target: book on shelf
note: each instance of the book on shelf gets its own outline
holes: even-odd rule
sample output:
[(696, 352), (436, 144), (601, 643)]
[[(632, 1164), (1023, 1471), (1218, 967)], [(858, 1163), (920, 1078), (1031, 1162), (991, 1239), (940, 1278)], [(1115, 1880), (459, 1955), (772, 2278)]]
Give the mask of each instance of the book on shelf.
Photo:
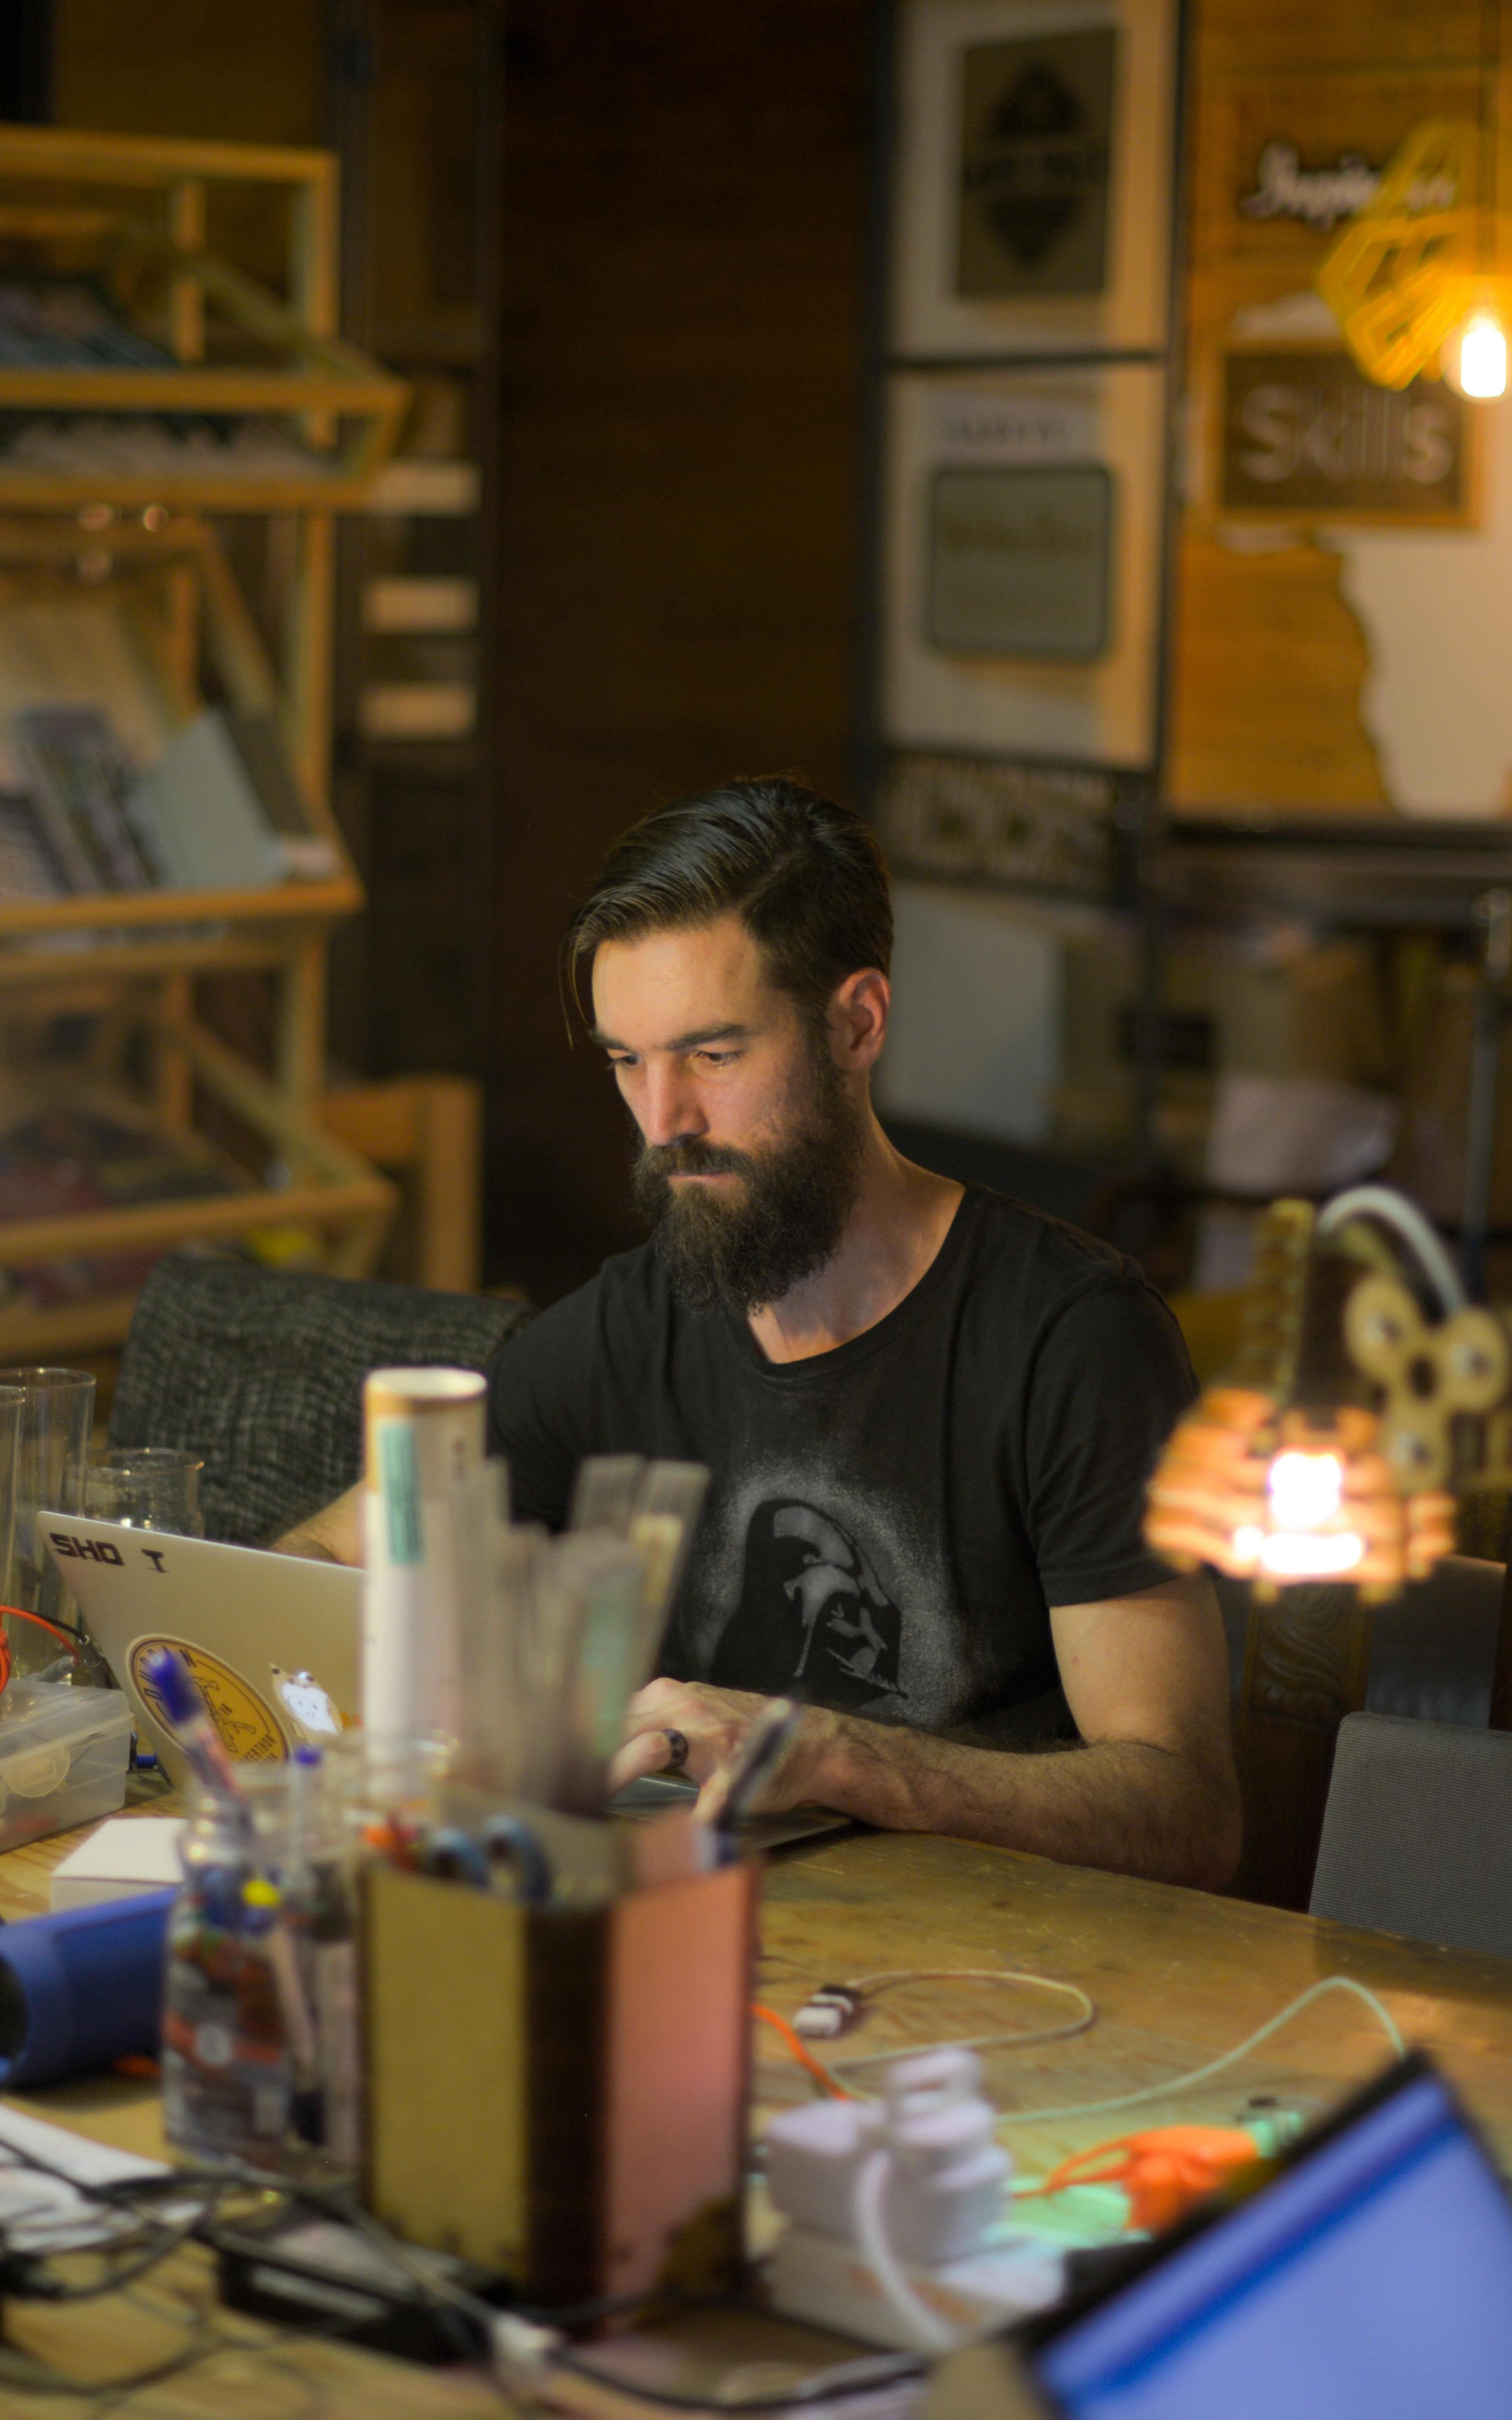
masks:
[(87, 706), (29, 707), (12, 719), (12, 737), (34, 805), (70, 892), (140, 892), (168, 880), (170, 866), (151, 822), (137, 812), (141, 777), (103, 710)]
[(121, 742), (109, 714), (100, 706), (49, 706), (25, 708), (9, 719), (12, 754), (24, 788), (0, 794), (0, 901), (146, 891), (258, 890), (331, 876), (339, 867), (335, 848), (312, 822), (272, 720), (207, 707), (173, 737), (145, 774)]
[(29, 793), (18, 791), (0, 792), (0, 900), (52, 900), (65, 894), (68, 886)]
[[(165, 1132), (131, 1105), (87, 1096), (39, 1105), (31, 1087), (23, 1085), (0, 1106), (0, 1230), (11, 1222), (54, 1218), (161, 1202), (218, 1198), (245, 1188), (250, 1179), (229, 1158), (194, 1133)], [(52, 1308), (87, 1296), (128, 1293), (141, 1285), (162, 1247), (69, 1256), (6, 1271), (0, 1280), (0, 1302), (23, 1298), (39, 1308)]]
[(332, 845), (312, 824), (272, 720), (208, 707), (175, 737), (143, 782), (137, 801), (159, 835), (177, 887), (185, 890), (259, 889), (335, 873), (338, 861)]
[(127, 367), (171, 368), (177, 366), (174, 355), (135, 330), (112, 309), (102, 287), (91, 278), (6, 278), (0, 282), (0, 367), (43, 367), (96, 369)]

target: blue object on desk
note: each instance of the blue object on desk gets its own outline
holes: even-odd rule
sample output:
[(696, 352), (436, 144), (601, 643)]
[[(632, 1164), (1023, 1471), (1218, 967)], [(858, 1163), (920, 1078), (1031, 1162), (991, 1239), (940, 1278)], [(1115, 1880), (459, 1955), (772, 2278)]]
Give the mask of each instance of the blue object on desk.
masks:
[(0, 2088), (12, 2089), (100, 2071), (123, 2056), (159, 2052), (167, 1923), (177, 1892), (170, 1888), (18, 1920), (0, 1929)]
[(545, 1905), (550, 1900), (553, 1884), (550, 1864), (531, 1824), (523, 1818), (501, 1812), (487, 1819), (477, 1837), (451, 1825), (433, 1832), (419, 1854), (422, 1870), (440, 1877), (461, 1880), (479, 1889), (490, 1889), (501, 1869), (506, 1872), (516, 1898), (523, 1904)]

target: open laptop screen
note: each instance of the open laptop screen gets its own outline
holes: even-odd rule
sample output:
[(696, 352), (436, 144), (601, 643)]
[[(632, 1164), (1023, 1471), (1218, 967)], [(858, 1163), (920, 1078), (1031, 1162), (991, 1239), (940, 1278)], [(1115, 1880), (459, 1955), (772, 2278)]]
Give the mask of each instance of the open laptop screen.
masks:
[(1503, 2420), (1512, 2408), (1512, 2205), (1478, 2141), (1437, 2074), (1412, 2059), (1251, 2199), (1187, 2237), (1042, 2345), (1034, 2360), (1038, 2375), (1071, 2420), (1414, 2420), (1435, 2412), (1461, 2420)]

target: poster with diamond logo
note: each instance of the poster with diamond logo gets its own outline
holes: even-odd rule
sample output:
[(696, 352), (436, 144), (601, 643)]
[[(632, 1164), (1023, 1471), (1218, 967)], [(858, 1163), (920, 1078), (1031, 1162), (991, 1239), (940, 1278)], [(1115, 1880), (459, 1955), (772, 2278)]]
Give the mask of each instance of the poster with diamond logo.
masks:
[(887, 318), (889, 353), (907, 362), (1164, 351), (1168, 338), (1179, 14), (1177, 0), (898, 0), (891, 101), (895, 136), (891, 162)]
[(960, 203), (956, 289), (962, 296), (1098, 295), (1105, 289), (1114, 90), (1117, 71), (1118, 29), (1108, 24), (1074, 32), (972, 46), (963, 54)]

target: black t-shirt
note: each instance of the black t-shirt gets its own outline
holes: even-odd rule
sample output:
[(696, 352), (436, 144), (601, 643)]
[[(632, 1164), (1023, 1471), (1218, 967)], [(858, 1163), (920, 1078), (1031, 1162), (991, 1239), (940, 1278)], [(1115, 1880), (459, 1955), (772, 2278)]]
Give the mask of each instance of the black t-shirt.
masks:
[(912, 1292), (876, 1325), (831, 1351), (786, 1364), (768, 1362), (743, 1318), (686, 1312), (673, 1303), (653, 1246), (620, 1256), (502, 1347), (490, 1368), (490, 1445), (510, 1463), (516, 1517), (563, 1523), (576, 1465), (584, 1455), (630, 1451), (708, 1463), (713, 1482), (658, 1666), (667, 1675), (804, 1699), (882, 1719), (990, 1737), (1044, 1736), (1066, 1729), (1047, 1609), (1121, 1595), (1168, 1575), (1140, 1537), (1144, 1485), (1165, 1439), (1196, 1388), (1177, 1323), (1134, 1264), (1079, 1231), (980, 1187), (967, 1189), (937, 1256)]

